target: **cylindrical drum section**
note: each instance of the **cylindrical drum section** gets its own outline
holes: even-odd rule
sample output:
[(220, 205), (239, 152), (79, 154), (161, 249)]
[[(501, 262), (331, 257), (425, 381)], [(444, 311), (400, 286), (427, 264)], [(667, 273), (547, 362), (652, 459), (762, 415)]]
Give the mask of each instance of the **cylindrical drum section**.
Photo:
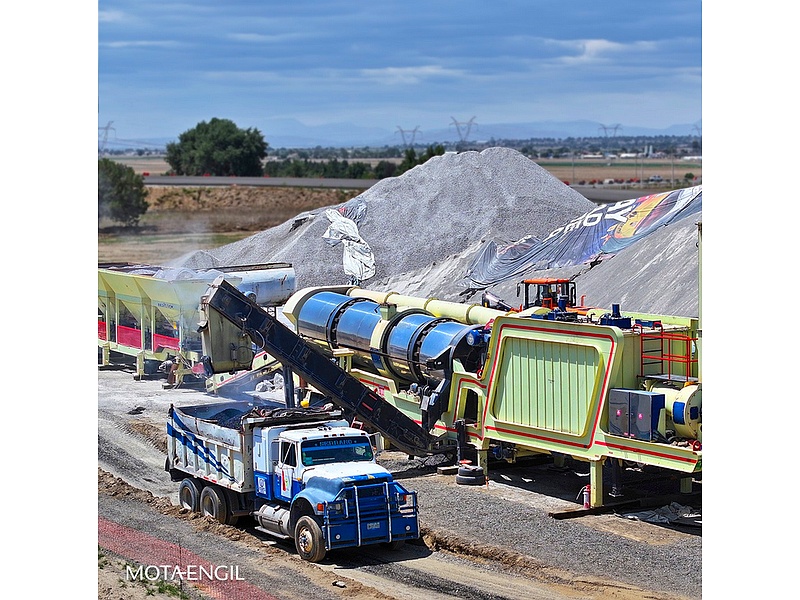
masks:
[(240, 277), (241, 281), (236, 287), (246, 295), (252, 295), (256, 303), (262, 306), (279, 306), (287, 301), (296, 290), (295, 272), (293, 267), (287, 265), (283, 267), (275, 267), (267, 269), (237, 271), (231, 274), (234, 277)]
[(428, 330), (421, 342), (418, 353), (417, 359), (423, 366), (429, 360), (436, 358), (446, 349), (452, 347), (456, 347), (461, 339), (474, 327), (454, 321), (441, 321)]
[(665, 404), (668, 420), (667, 427), (673, 429), (678, 437), (700, 440), (701, 435), (702, 409), (702, 388), (696, 384), (691, 384), (679, 389), (653, 382), (647, 389), (654, 392), (663, 393), (665, 397)]
[(393, 322), (388, 325), (384, 334), (384, 338), (381, 343), (381, 350), (385, 354), (386, 366), (395, 376), (401, 379), (412, 382), (425, 380), (418, 367), (414, 363), (416, 358), (414, 350), (415, 343), (419, 338), (420, 333), (432, 322), (438, 320), (427, 312), (416, 310), (410, 310), (397, 314)]
[(347, 296), (332, 292), (323, 291), (312, 296), (303, 304), (297, 316), (297, 333), (319, 341), (326, 341), (331, 343), (329, 325), (339, 313), (342, 306), (353, 300)]
[(342, 307), (331, 325), (337, 346), (366, 352), (370, 352), (370, 342), (373, 331), (381, 319), (379, 306), (370, 300), (357, 299), (350, 299), (351, 304)]
[(330, 349), (343, 348), (355, 350), (354, 363), (369, 370), (376, 368), (380, 369), (380, 361), (377, 366), (373, 365), (373, 357), (371, 353), (370, 342), (373, 331), (381, 319), (379, 307), (376, 303), (364, 298), (354, 298), (334, 292), (322, 291), (311, 296), (302, 304), (296, 316), (296, 326), (299, 334), (327, 344)]
[(696, 385), (689, 385), (682, 388), (672, 400), (667, 399), (667, 411), (671, 416), (675, 429), (677, 435), (693, 439), (700, 439), (700, 426), (702, 418), (701, 410), (702, 408), (702, 392), (700, 386)]

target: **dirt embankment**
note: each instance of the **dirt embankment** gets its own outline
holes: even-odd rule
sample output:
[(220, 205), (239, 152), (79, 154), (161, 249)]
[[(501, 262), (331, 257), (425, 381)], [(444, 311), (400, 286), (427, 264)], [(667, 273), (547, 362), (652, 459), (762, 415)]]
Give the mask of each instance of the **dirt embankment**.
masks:
[(360, 194), (363, 190), (294, 187), (247, 187), (243, 186), (217, 187), (185, 187), (164, 186), (147, 188), (148, 209), (136, 227), (126, 228), (107, 220), (100, 221), (98, 231), (98, 262), (139, 262), (159, 264), (192, 251), (219, 247), (282, 224), (303, 212), (342, 203)]
[(212, 231), (220, 232), (233, 231), (257, 231), (278, 225), (305, 211), (345, 202), (363, 192), (363, 190), (334, 189), (292, 187), (181, 187), (166, 186), (162, 187), (148, 187), (147, 201), (150, 207), (142, 220), (142, 225), (155, 224), (161, 232), (165, 232), (168, 224), (185, 231), (185, 219), (170, 220), (164, 217), (173, 213), (184, 213), (184, 217), (214, 214), (209, 222)]

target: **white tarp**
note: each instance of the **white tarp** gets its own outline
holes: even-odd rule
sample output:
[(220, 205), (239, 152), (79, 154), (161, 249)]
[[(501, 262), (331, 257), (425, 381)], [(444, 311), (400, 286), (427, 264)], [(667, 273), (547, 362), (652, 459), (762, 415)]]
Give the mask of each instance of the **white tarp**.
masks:
[(345, 274), (350, 278), (349, 283), (356, 285), (374, 276), (376, 272), (374, 256), (369, 245), (359, 234), (358, 227), (354, 221), (342, 215), (339, 211), (332, 209), (325, 210), (325, 215), (331, 224), (323, 235), (323, 239), (332, 247), (343, 243), (343, 265)]
[(666, 524), (690, 521), (698, 521), (701, 517), (701, 513), (693, 508), (688, 506), (681, 505), (675, 502), (673, 502), (668, 505), (660, 508), (621, 515), (628, 519), (644, 521), (652, 523), (661, 523)]

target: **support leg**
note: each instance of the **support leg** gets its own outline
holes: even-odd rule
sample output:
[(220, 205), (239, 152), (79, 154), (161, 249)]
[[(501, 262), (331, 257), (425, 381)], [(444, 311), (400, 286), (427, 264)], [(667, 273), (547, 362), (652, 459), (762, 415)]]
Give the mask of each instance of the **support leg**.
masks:
[(136, 372), (135, 379), (140, 380), (144, 379), (146, 374), (145, 371), (145, 362), (144, 353), (141, 352), (136, 355)]
[(600, 460), (594, 460), (590, 461), (590, 507), (597, 507), (602, 506), (604, 493), (603, 492), (603, 464), (605, 459), (601, 458)]
[(478, 466), (482, 468), (484, 475), (488, 475), (488, 449), (478, 449), (477, 452), (477, 458)]
[(610, 496), (615, 497), (621, 497), (624, 495), (622, 491), (622, 467), (620, 459), (611, 459), (612, 474), (612, 488), (610, 492)]

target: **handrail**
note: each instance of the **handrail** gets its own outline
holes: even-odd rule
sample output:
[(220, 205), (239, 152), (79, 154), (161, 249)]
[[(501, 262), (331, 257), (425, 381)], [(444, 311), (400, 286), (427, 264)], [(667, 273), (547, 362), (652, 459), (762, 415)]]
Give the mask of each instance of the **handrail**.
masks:
[[(673, 332), (666, 332), (661, 324), (658, 324), (658, 331), (651, 333), (646, 333), (641, 328), (640, 339), (640, 376), (655, 375), (651, 373), (645, 373), (646, 365), (661, 364), (660, 375), (665, 375), (671, 380), (675, 377), (684, 377), (688, 381), (694, 377), (695, 369), (698, 363), (698, 359), (692, 357), (692, 350), (697, 338), (688, 334)], [(646, 340), (659, 340), (660, 348), (656, 351), (645, 348)]]

